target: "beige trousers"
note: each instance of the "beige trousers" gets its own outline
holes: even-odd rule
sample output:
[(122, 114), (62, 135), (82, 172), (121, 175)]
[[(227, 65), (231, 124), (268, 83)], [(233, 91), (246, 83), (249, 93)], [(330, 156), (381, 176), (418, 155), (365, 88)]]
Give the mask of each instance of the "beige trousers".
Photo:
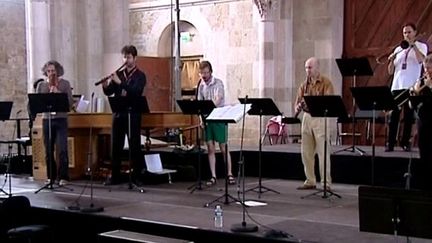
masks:
[(315, 154), (318, 154), (320, 176), (321, 180), (321, 184), (324, 185), (324, 153), (325, 139), (327, 139), (327, 150), (326, 154), (327, 168), (326, 167), (327, 172), (326, 176), (327, 186), (330, 186), (331, 182), (331, 175), (330, 148), (328, 122), (327, 123), (327, 138), (325, 138), (325, 118), (316, 118), (312, 117), (309, 113), (304, 112), (302, 123), (301, 132), (302, 139), (301, 144), (301, 155), (305, 173), (306, 179), (304, 183), (306, 185), (316, 185), (316, 178), (314, 170), (315, 160)]

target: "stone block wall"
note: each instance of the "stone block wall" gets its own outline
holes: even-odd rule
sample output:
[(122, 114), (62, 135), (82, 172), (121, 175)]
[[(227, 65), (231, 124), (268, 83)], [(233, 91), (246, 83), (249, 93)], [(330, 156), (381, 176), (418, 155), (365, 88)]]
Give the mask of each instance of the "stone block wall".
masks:
[[(0, 88), (0, 101), (14, 101), (11, 118), (22, 117), (28, 117), (27, 112), (27, 84), (26, 61), (25, 7), (24, 0), (16, 0), (14, 1), (0, 1)], [(15, 139), (16, 135), (15, 125), (15, 121), (0, 121), (0, 140), (8, 140)], [(22, 134), (27, 136), (28, 130), (28, 126), (26, 122), (22, 124)], [(0, 149), (0, 153), (7, 153), (7, 145), (1, 145)]]

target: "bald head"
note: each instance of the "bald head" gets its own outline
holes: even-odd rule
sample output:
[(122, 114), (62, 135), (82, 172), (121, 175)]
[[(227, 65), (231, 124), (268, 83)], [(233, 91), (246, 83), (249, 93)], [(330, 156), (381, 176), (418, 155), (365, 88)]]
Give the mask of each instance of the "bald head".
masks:
[(308, 59), (307, 59), (305, 63), (305, 70), (308, 78), (313, 77), (317, 77), (319, 74), (319, 62), (317, 58), (316, 57), (312, 57)]

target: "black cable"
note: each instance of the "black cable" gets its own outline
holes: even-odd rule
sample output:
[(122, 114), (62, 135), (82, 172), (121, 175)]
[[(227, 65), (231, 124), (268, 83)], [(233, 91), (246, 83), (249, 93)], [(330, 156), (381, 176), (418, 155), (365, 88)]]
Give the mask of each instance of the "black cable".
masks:
[(81, 208), (80, 209), (80, 204), (79, 202), (81, 198), (84, 194), (85, 190), (86, 190), (89, 183), (87, 179), (86, 182), (82, 189), (77, 198), (70, 203), (69, 206), (66, 207), (66, 209), (73, 210), (80, 210)]

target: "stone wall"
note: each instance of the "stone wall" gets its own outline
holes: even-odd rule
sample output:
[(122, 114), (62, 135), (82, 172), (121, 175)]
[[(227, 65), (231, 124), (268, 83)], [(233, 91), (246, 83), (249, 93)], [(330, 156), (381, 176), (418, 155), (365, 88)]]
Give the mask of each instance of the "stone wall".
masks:
[[(0, 7), (0, 81), (1, 85), (0, 92), (0, 101), (14, 101), (11, 118), (22, 117), (27, 117), (27, 85), (26, 62), (26, 47), (25, 24), (25, 7), (24, 0), (0, 0)], [(10, 140), (15, 138), (15, 122), (11, 121), (0, 121), (0, 140)], [(22, 134), (28, 133), (28, 128), (27, 123), (23, 123), (22, 128)], [(1, 145), (0, 150), (2, 154), (7, 150), (7, 145)]]
[[(322, 73), (327, 74), (335, 83), (336, 91), (340, 94), (342, 81), (334, 59), (342, 55), (343, 25), (343, 0), (274, 0), (268, 17), (262, 18), (252, 0), (196, 1), (182, 1), (180, 8), (180, 19), (192, 25), (199, 33), (203, 58), (211, 61), (214, 67), (214, 75), (225, 81), (227, 102), (236, 103), (238, 97), (271, 97), (286, 116), (292, 116), (292, 105), (298, 85), (304, 80), (304, 61), (310, 56), (317, 56), (321, 61)], [(30, 27), (36, 35), (30, 35), (28, 42), (33, 46), (34, 50), (26, 49), (25, 11), (24, 0), (11, 1), (3, 0), (0, 4), (0, 25), (4, 34), (0, 35), (0, 78), (4, 88), (0, 89), (2, 100), (15, 99), (14, 112), (26, 109), (26, 90), (31, 91), (31, 84), (34, 78), (40, 77), (41, 62), (49, 58), (57, 59), (65, 65), (66, 78), (70, 79), (77, 93), (102, 95), (100, 88), (92, 85), (97, 80), (116, 68), (121, 61), (119, 50), (122, 45), (130, 42), (138, 47), (140, 55), (149, 56), (159, 56), (163, 48), (169, 48), (160, 39), (175, 14), (170, 7), (171, 0), (129, 1), (129, 15), (124, 1), (91, 1), (87, 0), (73, 1), (48, 1), (30, 0), (35, 24)], [(249, 117), (246, 121), (246, 144), (256, 144), (259, 137), (259, 121), (257, 117)], [(231, 142), (238, 145), (240, 139), (241, 125), (230, 126)], [(33, 55), (28, 66), (26, 50)], [(47, 25), (41, 29), (37, 29), (45, 20)], [(36, 38), (44, 35), (49, 42)], [(268, 121), (266, 116), (263, 120), (263, 126)], [(43, 56), (43, 60), (35, 60)]]
[[(230, 1), (194, 1), (188, 1), (180, 6), (180, 20), (189, 22), (196, 28), (200, 35), (203, 43), (202, 47), (204, 59), (210, 60), (214, 67), (214, 75), (225, 81), (227, 101), (231, 103), (237, 102), (237, 97), (271, 97), (286, 116), (291, 116), (294, 98), (298, 87), (305, 77), (304, 62), (309, 56), (317, 56), (321, 61), (321, 71), (334, 81), (336, 92), (341, 95), (342, 80), (334, 60), (342, 55), (343, 33), (343, 0), (325, 0), (321, 1), (305, 0), (274, 0), (271, 8), (267, 17), (263, 18), (258, 14), (258, 10), (251, 0), (234, 0)], [(142, 55), (157, 56), (160, 43), (159, 39), (164, 29), (170, 25), (172, 17), (175, 13), (170, 7), (167, 1), (132, 1), (130, 17), (131, 28), (130, 33), (132, 43), (139, 47)], [(259, 118), (250, 116), (246, 121), (245, 144), (257, 144), (259, 136)], [(241, 132), (241, 125), (230, 125), (230, 138), (232, 143), (239, 144)], [(331, 121), (332, 127), (330, 131), (334, 141), (335, 127)], [(262, 120), (264, 127), (269, 117)]]

